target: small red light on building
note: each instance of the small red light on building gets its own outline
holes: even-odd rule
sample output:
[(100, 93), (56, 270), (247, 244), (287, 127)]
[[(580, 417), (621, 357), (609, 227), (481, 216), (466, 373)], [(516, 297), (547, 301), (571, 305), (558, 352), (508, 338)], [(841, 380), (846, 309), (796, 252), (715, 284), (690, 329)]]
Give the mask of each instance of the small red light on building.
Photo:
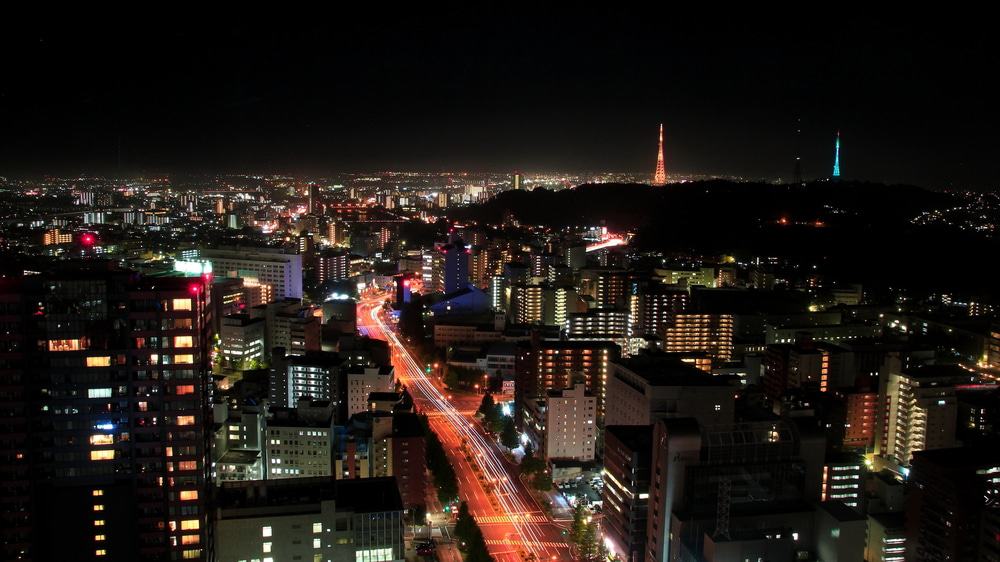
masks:
[(200, 285), (196, 284), (191, 284), (188, 289), (190, 293), (195, 295), (199, 293), (201, 289)]
[(81, 236), (81, 243), (86, 246), (92, 246), (95, 242), (95, 235), (88, 233), (86, 233)]

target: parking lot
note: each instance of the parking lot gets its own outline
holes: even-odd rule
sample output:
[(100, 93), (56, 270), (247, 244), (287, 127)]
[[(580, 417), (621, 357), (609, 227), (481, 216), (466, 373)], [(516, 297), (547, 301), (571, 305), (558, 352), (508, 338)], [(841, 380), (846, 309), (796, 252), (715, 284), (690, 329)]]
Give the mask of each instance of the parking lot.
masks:
[(558, 489), (566, 499), (567, 503), (573, 505), (579, 501), (586, 505), (598, 510), (602, 502), (601, 497), (601, 493), (603, 489), (603, 483), (599, 473), (590, 472), (583, 474), (565, 482), (557, 484)]

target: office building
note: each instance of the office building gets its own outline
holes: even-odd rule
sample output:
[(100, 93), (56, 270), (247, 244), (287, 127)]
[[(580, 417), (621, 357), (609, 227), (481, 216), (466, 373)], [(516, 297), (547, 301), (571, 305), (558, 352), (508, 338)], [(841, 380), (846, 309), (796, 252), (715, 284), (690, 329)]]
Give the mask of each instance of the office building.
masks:
[(271, 416), (266, 423), (266, 434), (264, 448), (264, 457), (267, 479), (300, 478), (332, 475), (332, 459), (331, 452), (333, 432), (333, 405), (328, 401), (315, 401), (304, 399), (298, 402), (296, 408), (271, 408)]
[(264, 248), (211, 249), (199, 249), (197, 257), (212, 264), (212, 270), (217, 277), (223, 277), (251, 279), (261, 284), (269, 284), (273, 289), (273, 297), (277, 300), (283, 300), (287, 298), (302, 299), (302, 277), (303, 267), (302, 256), (298, 254), (284, 254), (280, 250)]
[(700, 424), (711, 425), (733, 423), (735, 414), (735, 396), (738, 392), (725, 377), (714, 376), (688, 364), (676, 357), (664, 354), (643, 354), (638, 356), (613, 362), (607, 382), (605, 424), (610, 425), (649, 425), (662, 418), (678, 417), (695, 418)]
[(575, 384), (565, 389), (548, 391), (545, 398), (529, 401), (524, 410), (524, 422), (525, 432), (541, 456), (548, 461), (564, 460), (586, 462), (593, 461), (595, 457), (597, 430), (596, 398), (588, 392), (583, 384)]
[(603, 472), (602, 511), (604, 515), (602, 526), (609, 550), (623, 560), (641, 560), (645, 545), (649, 495), (653, 429), (651, 425), (624, 426), (620, 425), (607, 425), (604, 435), (604, 468)]
[(225, 483), (218, 491), (217, 510), (214, 520), (215, 558), (218, 562), (239, 562), (255, 560), (348, 561), (367, 562), (404, 560), (403, 509), (398, 490), (391, 478), (360, 480), (334, 481), (327, 478), (305, 478), (299, 479)]
[[(711, 540), (729, 537), (727, 542), (752, 539), (759, 544), (731, 544), (763, 557), (771, 547), (782, 546), (766, 543), (768, 530), (772, 539), (781, 534), (787, 540), (798, 535), (805, 544), (813, 543), (816, 509), (811, 502), (819, 501), (822, 466), (825, 444), (822, 434), (807, 432), (800, 426), (783, 421), (743, 423), (702, 427), (692, 418), (661, 419), (654, 424), (652, 469), (644, 560), (650, 562), (708, 557), (720, 561), (733, 558), (709, 555), (720, 547)], [(856, 550), (863, 551), (864, 520), (855, 513), (861, 532)], [(793, 555), (794, 547), (789, 540), (782, 558)]]
[(443, 255), (443, 291), (446, 295), (466, 288), (469, 283), (469, 262), (470, 252), (460, 238), (456, 238), (451, 243), (441, 246), (438, 251)]
[(854, 453), (829, 453), (823, 466), (821, 501), (833, 500), (841, 502), (859, 512), (863, 512), (864, 490), (864, 482), (866, 474), (866, 466), (864, 456)]
[(310, 306), (304, 306), (294, 298), (281, 301), (275, 301), (249, 309), (250, 316), (254, 318), (265, 318), (267, 327), (266, 351), (270, 357), (276, 348), (280, 348), (288, 355), (301, 355), (308, 352), (321, 350), (321, 318), (316, 315), (316, 309)]
[(209, 286), (203, 278), (146, 278), (96, 262), (54, 273), (0, 279), (0, 318), (6, 327), (0, 336), (0, 382), (4, 387), (0, 428), (2, 526), (0, 532), (1, 558), (15, 560), (78, 560), (207, 559), (206, 505), (209, 476), (208, 452), (211, 440), (208, 389)]
[(444, 281), (444, 255), (435, 249), (426, 251), (422, 254), (422, 284), (426, 292), (445, 292)]
[(352, 366), (348, 371), (346, 377), (346, 393), (347, 409), (346, 414), (348, 418), (355, 414), (368, 411), (368, 399), (370, 394), (374, 392), (389, 392), (394, 390), (395, 380), (393, 366), (366, 367), (362, 366)]
[(238, 369), (253, 368), (265, 359), (266, 322), (261, 318), (250, 318), (247, 314), (227, 315), (222, 320), (220, 336), (220, 350), (222, 361), (224, 366)]
[(1000, 450), (996, 447), (978, 447), (929, 450), (915, 452), (909, 472), (910, 490), (906, 500), (906, 561), (925, 562), (948, 560), (995, 560), (999, 554), (1000, 538), (997, 534), (995, 509), (996, 499), (1000, 494)]

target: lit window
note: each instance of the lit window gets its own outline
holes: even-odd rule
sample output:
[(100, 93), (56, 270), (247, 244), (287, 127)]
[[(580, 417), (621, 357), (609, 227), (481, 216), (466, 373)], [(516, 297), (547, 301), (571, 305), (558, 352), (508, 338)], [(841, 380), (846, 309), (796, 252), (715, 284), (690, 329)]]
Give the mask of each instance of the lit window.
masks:
[(188, 520), (181, 520), (181, 530), (196, 530), (200, 529), (200, 521), (197, 519), (192, 519)]
[(317, 549), (321, 548), (321, 540), (322, 539), (316, 538), (314, 539), (313, 540), (313, 549)]
[(104, 509), (104, 505), (98, 504), (93, 506), (93, 510), (96, 511), (103, 511)]
[(313, 533), (321, 533), (322, 531), (322, 523), (321, 523), (315, 522), (317, 523), (313, 523), (312, 528)]
[(194, 393), (194, 385), (181, 385), (176, 387), (175, 394), (180, 395), (188, 395)]
[(94, 540), (100, 542), (100, 541), (104, 541), (106, 539), (105, 535), (101, 534), (97, 534), (99, 535), (95, 535)]
[(200, 543), (200, 535), (183, 535), (181, 538), (181, 545), (191, 545)]
[(103, 490), (99, 489), (96, 489), (92, 490), (92, 496), (97, 497), (102, 496), (103, 494)]
[(86, 367), (106, 367), (110, 366), (111, 362), (111, 356), (105, 356), (101, 357), (86, 357)]
[(114, 460), (115, 456), (115, 450), (94, 450), (96, 451), (91, 451), (90, 456), (91, 460), (100, 461), (110, 460)]
[(48, 340), (48, 350), (52, 352), (77, 351), (86, 348), (81, 343), (79, 339), (57, 339), (57, 340)]
[(272, 543), (270, 542), (266, 542), (264, 543), (263, 544), (263, 553), (271, 553), (272, 549)]
[(266, 538), (272, 536), (272, 527), (270, 526), (266, 526), (262, 528), (262, 536)]
[(189, 364), (194, 362), (193, 355), (189, 354), (182, 355), (175, 355), (173, 358), (174, 363), (178, 364), (183, 363)]
[(95, 550), (95, 555), (98, 556), (105, 556), (106, 554), (106, 550), (104, 549), (99, 549)]
[(114, 442), (114, 436), (107, 434), (94, 434), (90, 436), (89, 441), (91, 445), (112, 445)]
[(174, 348), (189, 348), (193, 347), (193, 336), (174, 336)]
[(112, 395), (112, 388), (92, 388), (88, 390), (88, 398), (110, 398)]
[(176, 311), (188, 311), (192, 310), (192, 303), (190, 298), (183, 298), (181, 299), (173, 299), (172, 304), (172, 309)]
[(105, 520), (101, 519), (99, 519), (94, 521), (94, 525), (99, 527), (100, 526), (104, 526), (105, 524)]
[(190, 550), (183, 550), (183, 559), (195, 559), (201, 557), (201, 549), (194, 549)]
[(177, 418), (176, 425), (183, 426), (194, 425), (195, 421), (194, 416), (189, 415), (187, 416), (178, 416)]
[(183, 471), (197, 470), (198, 466), (197, 461), (182, 461), (177, 463), (178, 470)]
[(198, 490), (186, 490), (180, 492), (180, 500), (184, 501), (198, 500)]

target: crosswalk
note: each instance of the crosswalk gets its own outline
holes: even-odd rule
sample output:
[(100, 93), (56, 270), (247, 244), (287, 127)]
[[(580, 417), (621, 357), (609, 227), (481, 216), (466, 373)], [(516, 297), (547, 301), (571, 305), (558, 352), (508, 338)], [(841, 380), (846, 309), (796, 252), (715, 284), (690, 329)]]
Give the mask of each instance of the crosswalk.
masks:
[(508, 539), (486, 539), (485, 542), (487, 546), (507, 546), (536, 547), (563, 548), (569, 548), (569, 544), (564, 542), (544, 541), (516, 541)]
[(548, 521), (546, 517), (539, 515), (517, 516), (515, 520), (506, 515), (496, 515), (492, 516), (474, 516), (474, 518), (478, 524), (509, 523), (544, 523)]

